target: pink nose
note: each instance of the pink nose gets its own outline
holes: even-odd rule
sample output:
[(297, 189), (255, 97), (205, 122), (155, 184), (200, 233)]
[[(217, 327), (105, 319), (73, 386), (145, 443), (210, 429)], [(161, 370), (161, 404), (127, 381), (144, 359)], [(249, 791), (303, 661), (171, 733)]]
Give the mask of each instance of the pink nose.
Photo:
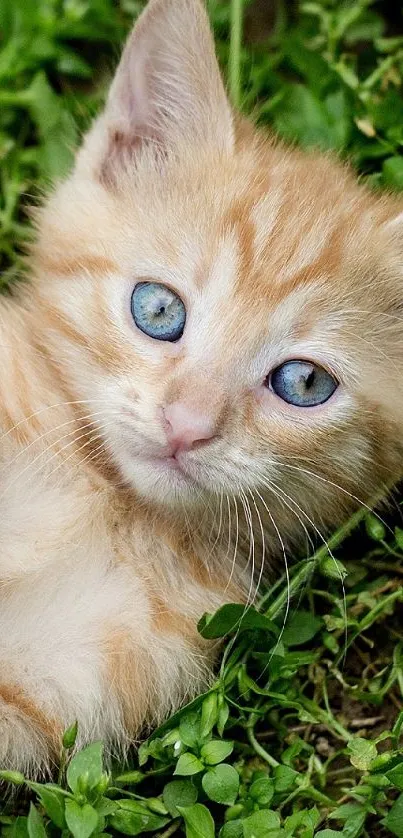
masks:
[(206, 414), (200, 412), (196, 412), (181, 402), (175, 402), (164, 408), (165, 426), (166, 434), (169, 442), (173, 450), (173, 455), (181, 450), (184, 451), (194, 448), (206, 441), (211, 439), (215, 434), (215, 424), (213, 419)]

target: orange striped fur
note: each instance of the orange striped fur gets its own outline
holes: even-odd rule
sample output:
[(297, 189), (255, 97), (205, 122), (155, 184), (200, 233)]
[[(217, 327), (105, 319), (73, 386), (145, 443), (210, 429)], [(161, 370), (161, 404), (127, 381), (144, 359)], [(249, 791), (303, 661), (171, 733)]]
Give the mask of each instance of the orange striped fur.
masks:
[[(395, 198), (370, 194), (345, 166), (326, 156), (286, 148), (232, 113), (219, 74), (206, 15), (200, 0), (151, 0), (128, 41), (105, 108), (86, 138), (69, 179), (56, 187), (39, 214), (30, 283), (20, 287), (13, 298), (1, 300), (0, 597), (0, 767), (22, 768), (33, 774), (51, 768), (62, 729), (79, 719), (79, 744), (102, 736), (112, 753), (123, 753), (147, 725), (155, 723), (208, 682), (217, 650), (197, 635), (196, 620), (225, 601), (252, 599), (260, 573), (287, 549), (303, 543), (305, 527), (325, 533), (379, 487), (399, 476), (402, 456), (403, 358), (403, 203)], [(136, 328), (129, 309), (133, 287), (144, 279), (165, 283), (183, 298), (187, 311), (186, 331), (177, 343), (155, 341)], [(287, 404), (264, 385), (269, 371), (291, 358), (311, 359), (333, 373), (340, 383), (334, 398), (306, 411)], [(183, 455), (184, 476), (165, 467), (167, 438), (162, 410), (178, 402), (196, 417), (207, 415), (215, 437)]]

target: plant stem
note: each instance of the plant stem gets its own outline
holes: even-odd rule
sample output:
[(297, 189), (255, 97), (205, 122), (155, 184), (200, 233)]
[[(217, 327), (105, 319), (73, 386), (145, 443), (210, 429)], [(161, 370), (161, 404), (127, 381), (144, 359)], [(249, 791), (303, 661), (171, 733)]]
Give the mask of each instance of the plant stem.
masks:
[(280, 763), (266, 751), (266, 750), (257, 740), (254, 734), (254, 724), (256, 720), (253, 718), (254, 714), (252, 714), (246, 728), (248, 739), (254, 750), (260, 757), (272, 767), (274, 768), (278, 767)]
[(301, 564), (301, 566), (294, 575), (286, 589), (283, 589), (279, 595), (269, 608), (264, 613), (269, 619), (274, 620), (281, 612), (293, 595), (308, 579), (314, 569), (315, 565), (314, 557)]
[(165, 830), (162, 832), (158, 833), (159, 838), (168, 838), (176, 832), (179, 828), (181, 824), (181, 820), (176, 820)]
[(334, 550), (339, 547), (342, 543), (358, 526), (364, 519), (370, 510), (372, 510), (381, 500), (385, 498), (386, 492), (382, 491), (374, 496), (367, 505), (363, 506), (348, 519), (314, 554), (310, 559), (301, 563), (290, 582), (289, 589), (282, 590), (279, 595), (264, 613), (268, 618), (273, 620), (283, 609), (289, 599), (308, 579), (317, 564)]
[(231, 0), (230, 38), (228, 69), (229, 88), (233, 105), (237, 108), (240, 108), (241, 92), (241, 56), (242, 36), (243, 14), (243, 0)]

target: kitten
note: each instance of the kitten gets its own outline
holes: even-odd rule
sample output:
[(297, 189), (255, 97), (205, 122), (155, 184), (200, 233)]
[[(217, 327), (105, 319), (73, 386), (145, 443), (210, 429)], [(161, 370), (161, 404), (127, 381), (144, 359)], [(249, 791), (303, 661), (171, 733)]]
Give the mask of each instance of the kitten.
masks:
[(105, 109), (86, 137), (70, 177), (54, 191), (39, 216), (31, 282), (1, 301), (0, 690), (0, 764), (33, 773), (50, 768), (58, 758), (62, 731), (78, 718), (80, 744), (102, 736), (111, 752), (123, 752), (144, 727), (161, 719), (208, 682), (216, 650), (196, 633), (197, 618), (226, 601), (252, 600), (263, 568), (290, 545), (301, 542), (306, 526), (318, 532), (341, 521), (358, 503), (399, 473), (401, 462), (403, 332), (400, 313), (403, 284), (403, 220), (401, 201), (372, 195), (342, 165), (326, 157), (283, 148), (232, 112), (219, 73), (206, 14), (199, 0), (151, 0), (126, 45)]

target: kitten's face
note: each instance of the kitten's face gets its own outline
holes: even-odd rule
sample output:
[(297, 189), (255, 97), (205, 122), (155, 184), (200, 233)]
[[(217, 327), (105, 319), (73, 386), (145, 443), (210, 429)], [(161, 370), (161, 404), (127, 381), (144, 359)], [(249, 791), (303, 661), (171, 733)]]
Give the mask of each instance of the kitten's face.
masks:
[[(388, 218), (396, 215), (396, 206), (379, 202), (358, 188), (346, 172), (324, 158), (283, 151), (239, 128), (236, 133), (215, 64), (204, 17), (196, 0), (171, 6), (168, 0), (154, 0), (126, 50), (105, 115), (90, 135), (71, 180), (57, 192), (45, 213), (38, 263), (47, 280), (37, 285), (49, 323), (48, 339), (72, 398), (88, 401), (97, 439), (125, 483), (146, 499), (182, 508), (212, 493), (275, 492), (301, 500), (309, 492), (309, 505), (327, 519), (339, 483), (344, 491), (360, 494), (363, 483), (370, 489), (388, 478), (403, 395), (397, 371), (403, 357), (396, 308), (401, 284), (401, 259)], [(190, 116), (180, 100), (172, 126), (151, 107), (142, 85), (134, 89), (129, 63), (155, 50), (157, 13), (168, 17), (173, 32), (192, 26), (196, 62), (210, 62), (208, 89), (202, 95), (183, 55), (182, 99), (196, 110)], [(168, 68), (147, 82), (162, 86)], [(138, 134), (152, 138), (152, 144), (139, 144)], [(164, 154), (153, 152), (154, 139)], [(185, 22), (170, 20), (179, 14)]]

